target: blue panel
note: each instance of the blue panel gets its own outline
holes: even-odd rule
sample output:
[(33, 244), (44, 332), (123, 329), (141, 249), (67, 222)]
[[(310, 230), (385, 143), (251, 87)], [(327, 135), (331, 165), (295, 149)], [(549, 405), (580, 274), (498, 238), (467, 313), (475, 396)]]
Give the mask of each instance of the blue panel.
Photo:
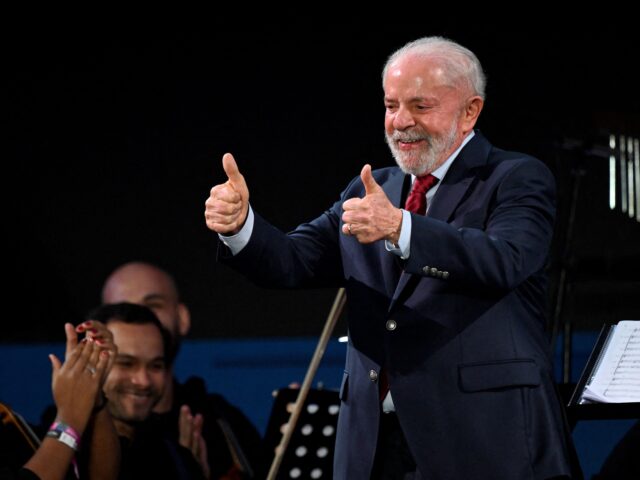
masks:
[[(205, 379), (209, 390), (223, 394), (230, 402), (242, 409), (262, 434), (265, 430), (272, 406), (272, 392), (293, 382), (302, 383), (317, 343), (317, 338), (294, 338), (290, 339), (221, 340), (196, 340), (184, 342), (175, 365), (175, 374), (181, 381), (194, 374)], [(51, 367), (47, 354), (54, 353), (61, 359), (65, 348), (62, 343), (52, 344), (20, 345), (0, 345), (0, 399), (22, 414), (30, 423), (39, 423), (40, 415), (45, 406), (52, 403), (50, 386), (51, 378)], [(346, 345), (332, 339), (327, 348), (313, 385), (320, 383), (326, 388), (338, 389), (342, 376)]]
[[(181, 381), (193, 374), (205, 378), (209, 390), (223, 394), (230, 402), (242, 409), (263, 435), (265, 431), (273, 401), (272, 392), (293, 382), (302, 383), (317, 342), (315, 338), (270, 338), (234, 340), (193, 340), (184, 342), (175, 366), (176, 375)], [(0, 345), (0, 399), (19, 411), (30, 423), (39, 423), (39, 416), (45, 406), (52, 403), (50, 390), (51, 368), (47, 356), (50, 352), (62, 357), (64, 344), (57, 343), (29, 345)], [(581, 421), (574, 431), (574, 439), (586, 478), (597, 472), (606, 456), (617, 442), (631, 426), (635, 420), (603, 421)], [(316, 387), (320, 381), (324, 388), (337, 389), (341, 380), (346, 346), (333, 339), (328, 346), (314, 383)], [(572, 379), (577, 382), (597, 337), (597, 332), (575, 332), (573, 340), (573, 358)], [(560, 352), (556, 351), (556, 378), (561, 379)]]

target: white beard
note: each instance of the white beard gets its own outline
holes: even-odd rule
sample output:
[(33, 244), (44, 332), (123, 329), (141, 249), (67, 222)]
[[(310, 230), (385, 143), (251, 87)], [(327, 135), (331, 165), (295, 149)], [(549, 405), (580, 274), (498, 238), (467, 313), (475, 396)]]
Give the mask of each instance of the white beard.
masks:
[[(454, 119), (448, 132), (441, 136), (435, 136), (427, 134), (421, 127), (413, 127), (404, 131), (395, 130), (391, 135), (385, 132), (386, 141), (395, 160), (402, 171), (408, 174), (412, 174), (419, 177), (432, 172), (437, 168), (447, 159), (442, 156), (448, 153), (455, 143), (457, 136), (457, 131), (458, 123)], [(416, 141), (419, 140), (426, 140), (426, 145), (418, 151), (405, 152), (398, 147), (397, 141)]]

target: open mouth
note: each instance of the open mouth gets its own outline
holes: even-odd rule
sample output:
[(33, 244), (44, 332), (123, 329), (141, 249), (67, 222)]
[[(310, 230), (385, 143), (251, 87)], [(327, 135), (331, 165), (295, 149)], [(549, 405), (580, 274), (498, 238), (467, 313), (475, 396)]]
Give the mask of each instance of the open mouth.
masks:
[(123, 390), (125, 391), (120, 391), (120, 394), (126, 397), (131, 398), (136, 401), (144, 401), (148, 400), (152, 397), (151, 392), (147, 391), (139, 391)]
[(411, 149), (422, 145), (427, 142), (426, 141), (425, 139), (409, 139), (405, 140), (397, 140), (398, 147), (402, 150)]

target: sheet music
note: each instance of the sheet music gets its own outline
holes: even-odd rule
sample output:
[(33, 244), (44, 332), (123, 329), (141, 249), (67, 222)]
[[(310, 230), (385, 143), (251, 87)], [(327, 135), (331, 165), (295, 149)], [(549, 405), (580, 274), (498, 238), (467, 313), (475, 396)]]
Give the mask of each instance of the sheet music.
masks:
[(593, 375), (584, 390), (582, 398), (584, 400), (608, 403), (640, 402), (640, 321), (620, 321), (620, 322), (612, 328), (598, 363), (593, 370)]

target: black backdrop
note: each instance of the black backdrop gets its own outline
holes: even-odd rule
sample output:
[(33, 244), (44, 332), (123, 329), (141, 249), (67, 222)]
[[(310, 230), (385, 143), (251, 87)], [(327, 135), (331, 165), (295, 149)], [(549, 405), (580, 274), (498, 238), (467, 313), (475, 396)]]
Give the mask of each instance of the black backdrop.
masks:
[[(580, 153), (601, 128), (638, 133), (639, 40), (631, 30), (583, 25), (569, 33), (563, 26), (509, 29), (433, 22), (409, 27), (347, 23), (313, 27), (285, 21), (256, 29), (221, 23), (202, 28), (125, 31), (108, 28), (25, 29), (11, 39), (4, 62), (9, 82), (8, 111), (10, 147), (5, 153), (3, 183), (6, 316), (1, 340), (60, 340), (63, 321), (77, 321), (98, 302), (102, 280), (119, 263), (136, 258), (157, 262), (174, 273), (194, 316), (193, 337), (317, 335), (331, 303), (335, 291), (286, 292), (258, 289), (227, 268), (215, 263), (215, 241), (203, 221), (204, 202), (212, 185), (223, 181), (221, 154), (232, 151), (249, 184), (253, 208), (286, 230), (326, 209), (365, 162), (380, 167), (392, 164), (383, 139), (383, 110), (380, 71), (387, 55), (408, 41), (424, 35), (441, 34), (474, 49), (488, 73), (488, 98), (478, 126), (496, 146), (532, 153), (545, 161), (557, 174), (561, 211), (551, 273), (555, 278), (563, 261), (569, 261), (572, 285), (564, 313), (580, 325), (639, 316), (640, 225), (607, 208), (607, 160), (582, 157), (557, 146), (573, 138)], [(560, 256), (574, 166), (585, 167), (571, 258)]]

